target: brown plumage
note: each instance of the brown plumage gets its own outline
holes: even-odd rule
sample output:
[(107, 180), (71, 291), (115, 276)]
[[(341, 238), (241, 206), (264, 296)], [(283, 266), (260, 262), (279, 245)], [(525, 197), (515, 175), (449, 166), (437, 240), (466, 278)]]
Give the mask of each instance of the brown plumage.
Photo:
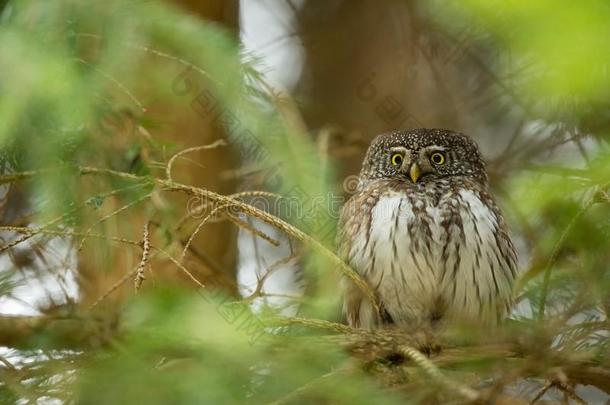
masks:
[(348, 322), (351, 326), (372, 328), (389, 322), (402, 327), (412, 327), (424, 323), (430, 325), (446, 319), (464, 319), (485, 322), (495, 321), (505, 316), (510, 309), (514, 282), (517, 270), (517, 258), (503, 218), (488, 190), (488, 179), (484, 163), (475, 143), (465, 135), (451, 131), (436, 129), (417, 129), (383, 134), (374, 139), (367, 152), (360, 175), (357, 192), (343, 207), (339, 226), (338, 243), (340, 256), (362, 276), (373, 289), (383, 307), (383, 314), (377, 314), (358, 288), (346, 282), (344, 310)]

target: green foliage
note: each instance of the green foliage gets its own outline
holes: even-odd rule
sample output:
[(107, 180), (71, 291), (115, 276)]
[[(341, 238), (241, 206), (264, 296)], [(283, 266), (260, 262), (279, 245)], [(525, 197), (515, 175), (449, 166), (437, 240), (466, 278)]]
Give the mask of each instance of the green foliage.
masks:
[[(452, 4), (441, 2), (423, 5), (451, 36), (467, 27), (477, 32), (473, 47), (488, 59), (500, 78), (508, 75), (526, 120), (556, 120), (564, 126), (541, 141), (537, 135), (521, 141), (524, 152), (514, 154), (499, 174), (510, 220), (527, 255), (519, 294), (528, 311), (514, 315), (520, 322), (497, 332), (518, 347), (489, 352), (484, 337), (470, 327), (456, 332), (455, 342), (481, 344), (481, 350), (439, 359), (442, 378), (413, 361), (396, 366), (391, 358), (360, 361), (336, 344), (330, 344), (316, 328), (275, 326), (273, 314), (254, 313), (248, 304), (207, 287), (200, 295), (162, 285), (132, 297), (126, 308), (104, 308), (106, 313), (70, 308), (60, 314), (50, 314), (51, 323), (69, 318), (88, 325), (72, 334), (71, 323), (53, 330), (27, 324), (23, 328), (34, 337), (20, 343), (17, 358), (26, 359), (15, 374), (1, 369), (0, 402), (51, 397), (78, 403), (273, 403), (385, 403), (424, 402), (434, 398), (462, 400), (451, 383), (488, 388), (487, 380), (502, 373), (509, 380), (529, 371), (528, 377), (553, 378), (548, 370), (563, 365), (551, 348), (564, 353), (570, 368), (582, 360), (607, 368), (610, 274), (608, 270), (610, 153), (605, 140), (608, 134), (610, 8), (606, 2), (470, 1)], [(331, 246), (336, 213), (330, 211), (335, 168), (324, 150), (325, 139), (315, 143), (296, 115), (297, 108), (287, 95), (276, 95), (263, 80), (256, 57), (245, 55), (231, 35), (215, 24), (204, 22), (160, 1), (51, 1), (19, 0), (5, 5), (0, 24), (0, 144), (18, 173), (35, 171), (27, 191), (39, 232), (36, 242), (46, 237), (43, 231), (62, 233), (84, 244), (90, 232), (99, 238), (94, 263), (99, 272), (109, 271), (117, 248), (104, 225), (104, 213), (131, 205), (153, 221), (160, 248), (174, 253), (181, 240), (174, 232), (185, 207), (168, 196), (165, 169), (170, 157), (184, 146), (164, 134), (174, 131), (171, 118), (177, 110), (202, 108), (202, 91), (210, 91), (222, 113), (222, 128), (232, 146), (248, 151), (254, 138), (263, 155), (246, 154), (242, 165), (263, 172), (265, 189), (299, 199), (304, 215), (281, 218), (310, 234), (324, 246)], [(307, 251), (302, 261), (310, 286), (299, 315), (337, 321), (339, 270), (324, 256)], [(553, 161), (548, 156), (556, 147), (568, 143), (583, 153)], [(0, 296), (8, 296), (15, 286), (10, 273), (0, 274)], [(119, 241), (137, 247), (121, 265), (140, 255), (140, 240)], [(121, 173), (85, 174), (85, 166), (113, 170)], [(169, 252), (153, 250), (151, 260), (167, 260)], [(140, 232), (142, 224), (128, 219), (126, 228)], [(80, 338), (78, 351), (64, 348)], [(326, 324), (318, 329), (336, 331), (337, 324)], [(31, 350), (32, 342), (39, 343), (45, 350)], [(405, 376), (395, 388), (396, 373)], [(493, 59), (491, 50), (503, 55)]]
[[(445, 2), (432, 2), (432, 13), (458, 37), (465, 32), (484, 41), (490, 54), (498, 54), (491, 62), (494, 75), (510, 96), (516, 95), (522, 108), (545, 118), (577, 126), (584, 131), (591, 130), (607, 137), (610, 120), (607, 89), (610, 85), (610, 77), (607, 71), (610, 61), (610, 45), (607, 40), (610, 35), (610, 5), (604, 0), (588, 1), (584, 3), (565, 1), (497, 1), (473, 0), (453, 4)], [(486, 59), (486, 54), (478, 54), (479, 58)]]
[(398, 398), (381, 391), (380, 387), (362, 380), (362, 373), (344, 373), (336, 367), (349, 362), (346, 354), (328, 345), (323, 352), (305, 336), (258, 336), (262, 332), (255, 327), (243, 327), (244, 322), (255, 316), (244, 308), (233, 308), (226, 297), (200, 296), (174, 291), (158, 291), (153, 295), (136, 298), (127, 312), (123, 337), (112, 349), (91, 358), (84, 370), (78, 403), (106, 404), (143, 401), (152, 404), (179, 403), (267, 403), (287, 396), (309, 383), (311, 387), (300, 400), (362, 404), (372, 401), (382, 404), (400, 403)]

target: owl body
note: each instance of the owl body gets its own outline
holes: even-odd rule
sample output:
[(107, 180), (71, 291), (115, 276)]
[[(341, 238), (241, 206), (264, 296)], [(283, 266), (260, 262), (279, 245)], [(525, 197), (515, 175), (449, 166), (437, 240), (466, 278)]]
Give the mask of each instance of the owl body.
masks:
[[(487, 178), (476, 145), (463, 135), (441, 130), (417, 130), (380, 135), (370, 146), (361, 174), (358, 191), (344, 206), (340, 222), (339, 253), (370, 285), (383, 307), (383, 313), (377, 314), (358, 288), (348, 283), (345, 292), (344, 309), (349, 325), (372, 328), (388, 323), (409, 327), (451, 319), (464, 319), (485, 322), (495, 321), (507, 313), (511, 304), (513, 283), (516, 275), (516, 255), (501, 214), (487, 190)], [(443, 153), (443, 160), (439, 157), (436, 164), (430, 158), (435, 153)], [(450, 165), (454, 168), (444, 167), (445, 172), (436, 171), (434, 166)], [(401, 159), (393, 157), (402, 153)]]

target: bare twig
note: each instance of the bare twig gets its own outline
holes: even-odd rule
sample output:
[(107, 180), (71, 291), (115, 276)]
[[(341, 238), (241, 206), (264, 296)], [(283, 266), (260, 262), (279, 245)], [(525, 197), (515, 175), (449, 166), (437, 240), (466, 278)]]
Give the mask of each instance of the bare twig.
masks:
[(168, 162), (166, 168), (166, 175), (167, 179), (171, 181), (172, 179), (171, 175), (171, 171), (173, 164), (177, 158), (186, 154), (197, 151), (213, 149), (218, 147), (228, 145), (224, 139), (220, 139), (208, 145), (202, 145), (188, 148), (181, 151), (173, 155)]
[(100, 69), (89, 62), (83, 59), (79, 58), (75, 58), (75, 60), (90, 67), (102, 76), (112, 82), (125, 94), (132, 100), (144, 114), (147, 110), (143, 105), (126, 87), (126, 86), (113, 76), (110, 74)]
[(0, 362), (5, 365), (5, 367), (11, 370), (16, 370), (16, 367), (7, 359), (4, 356), (0, 355)]
[[(265, 269), (265, 273), (260, 277), (257, 276), (257, 281), (256, 286), (253, 292), (248, 296), (243, 298), (244, 302), (249, 302), (253, 300), (258, 297), (282, 296), (282, 294), (269, 294), (263, 293), (264, 284), (268, 278), (284, 265), (297, 258), (299, 253), (292, 253), (287, 256), (276, 261), (269, 266)], [(299, 298), (297, 297), (289, 296), (283, 295), (286, 298)]]
[(561, 381), (555, 381), (553, 385), (563, 392), (568, 398), (581, 405), (587, 405), (587, 402), (577, 395), (574, 390), (573, 387), (566, 383)]
[[(137, 44), (133, 43), (125, 43), (126, 46), (146, 52), (166, 59), (174, 61), (182, 65), (194, 70), (200, 74), (207, 79), (215, 83), (219, 83), (200, 67), (186, 60), (164, 52), (151, 48)], [(83, 37), (95, 38), (101, 40), (105, 38), (100, 35), (80, 32), (75, 34), (78, 36)]]
[(580, 219), (596, 202), (595, 197), (586, 202), (583, 206), (570, 221), (562, 233), (559, 239), (553, 248), (545, 269), (544, 276), (541, 288), (541, 296), (539, 305), (538, 320), (541, 321), (544, 319), (546, 302), (550, 280), (551, 271), (565, 242), (565, 241), (575, 225), (577, 224)]
[(120, 279), (116, 282), (106, 291), (100, 296), (89, 306), (89, 310), (93, 310), (96, 307), (109, 296), (120, 287), (128, 280), (132, 278), (137, 272), (137, 268), (126, 274)]
[(303, 394), (317, 385), (324, 383), (329, 379), (333, 377), (337, 377), (341, 374), (345, 373), (349, 370), (344, 368), (339, 370), (332, 371), (315, 378), (299, 387), (294, 390), (286, 395), (270, 403), (269, 405), (281, 405), (289, 403), (294, 403), (298, 399), (299, 395)]
[(443, 386), (449, 390), (457, 393), (468, 401), (476, 401), (479, 397), (479, 393), (471, 388), (460, 384), (443, 375), (438, 368), (419, 351), (413, 347), (403, 346), (401, 349), (401, 353), (415, 362), (421, 369), (438, 383), (438, 384)]
[[(58, 223), (62, 220), (66, 218), (78, 210), (81, 206), (76, 206), (59, 216), (53, 219), (48, 221), (42, 225), (33, 229), (46, 229)], [(26, 241), (37, 234), (33, 231), (30, 233), (25, 233), (22, 237), (15, 240), (1, 247), (0, 248), (0, 253), (5, 251)], [(105, 193), (95, 196), (97, 198), (106, 198), (118, 194), (122, 192), (130, 189), (139, 188), (143, 186), (143, 184), (137, 184), (121, 188), (112, 190), (109, 192)], [(91, 198), (87, 200), (88, 202)]]
[(530, 405), (532, 405), (542, 398), (547, 391), (554, 386), (554, 382), (552, 381), (550, 381), (542, 388), (530, 402)]
[(105, 215), (88, 228), (80, 242), (77, 250), (81, 251), (83, 247), (88, 235), (89, 235), (95, 226), (100, 224), (128, 209), (135, 205), (148, 199), (151, 197), (152, 193), (149, 193), (135, 200), (130, 202), (115, 210), (106, 215)]
[(257, 236), (271, 244), (276, 247), (280, 246), (280, 242), (276, 239), (275, 239), (246, 222), (235, 216), (228, 213), (227, 217), (230, 221), (239, 227), (251, 233), (255, 236)]
[(143, 282), (146, 278), (144, 274), (146, 269), (149, 265), (148, 262), (151, 244), (150, 243), (149, 228), (150, 224), (148, 221), (144, 226), (142, 242), (142, 255), (141, 260), (136, 270), (134, 285), (136, 293), (138, 292)]
[(197, 226), (195, 230), (191, 234), (189, 238), (184, 245), (182, 253), (180, 257), (180, 262), (183, 262), (187, 252), (195, 237), (199, 232), (202, 227), (215, 215), (220, 211), (228, 207), (227, 205), (222, 205), (217, 207), (216, 207), (207, 215), (202, 220)]

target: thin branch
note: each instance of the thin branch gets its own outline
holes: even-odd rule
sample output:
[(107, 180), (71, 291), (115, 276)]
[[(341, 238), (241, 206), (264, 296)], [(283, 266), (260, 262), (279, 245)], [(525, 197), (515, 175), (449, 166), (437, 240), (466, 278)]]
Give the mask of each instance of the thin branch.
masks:
[(257, 236), (266, 241), (272, 245), (276, 247), (280, 246), (280, 242), (276, 239), (275, 239), (268, 235), (246, 222), (233, 215), (229, 214), (228, 213), (227, 218), (237, 226), (249, 232), (255, 236)]
[[(248, 296), (243, 298), (243, 302), (250, 302), (259, 297), (280, 296), (284, 296), (285, 298), (289, 298), (285, 295), (281, 294), (271, 294), (263, 293), (264, 285), (269, 277), (288, 263), (298, 257), (298, 253), (292, 253), (287, 256), (279, 259), (266, 268), (264, 274), (259, 278), (257, 274), (257, 281), (256, 286), (253, 292)], [(288, 297), (290, 298), (299, 298), (295, 296), (293, 296)]]
[(172, 167), (176, 159), (186, 154), (198, 151), (205, 150), (213, 149), (218, 147), (228, 145), (224, 139), (220, 139), (208, 145), (202, 145), (188, 148), (181, 151), (173, 155), (168, 162), (166, 168), (166, 178), (172, 182), (171, 171)]
[(587, 402), (585, 401), (576, 394), (572, 386), (569, 385), (564, 382), (560, 381), (556, 381), (554, 384), (555, 388), (556, 387), (560, 390), (565, 393), (568, 398), (574, 401), (578, 404), (583, 405), (587, 405)]
[(89, 234), (90, 234), (94, 227), (102, 223), (128, 209), (150, 198), (153, 193), (149, 193), (133, 201), (132, 201), (102, 217), (88, 228), (80, 242), (77, 250), (80, 251), (83, 247), (86, 240)]
[(133, 94), (133, 93), (128, 90), (125, 85), (123, 85), (120, 81), (110, 74), (98, 68), (91, 63), (83, 59), (79, 58), (74, 58), (78, 62), (89, 66), (101, 75), (108, 80), (112, 82), (125, 94), (134, 102), (144, 114), (147, 110), (143, 105)]
[(15, 366), (7, 359), (4, 356), (0, 355), (0, 362), (5, 365), (5, 367), (9, 369), (14, 371), (17, 370)]
[(454, 391), (467, 400), (473, 402), (479, 398), (478, 392), (469, 387), (460, 384), (443, 375), (438, 368), (419, 351), (413, 347), (403, 346), (401, 349), (401, 353), (415, 362), (421, 369), (438, 383), (451, 391)]
[[(67, 217), (77, 211), (82, 205), (74, 207), (61, 215), (53, 219), (34, 229), (46, 229), (54, 225), (63, 219)], [(145, 184), (138, 184), (112, 190), (108, 192), (89, 198), (85, 204), (86, 204), (94, 198), (105, 198), (113, 196), (126, 190), (142, 187)], [(24, 234), (22, 237), (15, 240), (1, 247), (0, 248), (0, 253), (5, 251), (24, 242), (33, 237), (37, 233), (33, 232), (28, 234)]]
[[(48, 316), (0, 316), (0, 345), (13, 348), (20, 349), (63, 348), (75, 349), (103, 343), (109, 336), (107, 328), (116, 326), (99, 320), (76, 318), (59, 318)], [(40, 335), (44, 335), (45, 339), (40, 339)]]
[(530, 402), (530, 405), (536, 404), (535, 403), (539, 400), (540, 400), (549, 389), (553, 387), (555, 383), (552, 381), (550, 381), (542, 388)]
[(133, 269), (133, 270), (126, 274), (120, 279), (116, 282), (106, 291), (100, 296), (89, 306), (89, 310), (93, 310), (96, 307), (109, 296), (120, 287), (128, 280), (132, 278), (137, 272), (137, 268)]
[(347, 373), (347, 369), (342, 369), (338, 370), (335, 370), (324, 374), (300, 386), (283, 397), (272, 402), (268, 405), (281, 405), (289, 403), (295, 403), (299, 396), (315, 386), (325, 382), (332, 377), (336, 377), (343, 373)]
[[(136, 49), (170, 60), (174, 61), (182, 65), (194, 70), (213, 83), (218, 84), (218, 82), (200, 67), (186, 60), (158, 50), (137, 44), (131, 43), (125, 43), (126, 46)], [(84, 37), (95, 38), (101, 40), (105, 39), (103, 36), (89, 33), (84, 33), (80, 32), (75, 34), (78, 36)]]
[(146, 278), (144, 274), (146, 269), (149, 265), (148, 261), (151, 248), (149, 230), (150, 223), (148, 221), (144, 226), (142, 242), (142, 255), (141, 260), (136, 270), (134, 285), (136, 293), (138, 292), (143, 282)]
[[(24, 227), (4, 226), (0, 226), (0, 230), (11, 231), (29, 234), (33, 232), (36, 233), (63, 236), (83, 236), (85, 233), (72, 231), (48, 230), (33, 230), (30, 228)], [(185, 267), (171, 255), (163, 249), (151, 245), (151, 249), (156, 251), (162, 254), (179, 268), (184, 273), (198, 286), (202, 288), (206, 287)], [(118, 242), (140, 247), (141, 243), (140, 242), (119, 237), (96, 234), (89, 234), (89, 237), (104, 239), (110, 241)], [(131, 273), (135, 275), (135, 270)]]
[(227, 205), (223, 205), (215, 208), (207, 215), (202, 220), (197, 226), (195, 230), (191, 234), (189, 238), (184, 245), (183, 250), (180, 257), (180, 262), (183, 262), (187, 252), (195, 237), (199, 232), (202, 227), (215, 215), (221, 210), (227, 208)]
[(298, 325), (316, 329), (320, 329), (343, 334), (353, 334), (358, 333), (359, 330), (346, 325), (319, 319), (315, 319), (296, 317), (280, 317), (270, 319), (267, 321), (270, 325), (289, 326)]
[(541, 296), (539, 306), (539, 310), (537, 318), (540, 322), (544, 319), (546, 302), (549, 286), (552, 268), (558, 257), (560, 251), (563, 247), (564, 243), (574, 227), (583, 215), (596, 203), (596, 199), (592, 198), (576, 213), (564, 230), (554, 247), (548, 261), (544, 272), (544, 276), (541, 288)]

